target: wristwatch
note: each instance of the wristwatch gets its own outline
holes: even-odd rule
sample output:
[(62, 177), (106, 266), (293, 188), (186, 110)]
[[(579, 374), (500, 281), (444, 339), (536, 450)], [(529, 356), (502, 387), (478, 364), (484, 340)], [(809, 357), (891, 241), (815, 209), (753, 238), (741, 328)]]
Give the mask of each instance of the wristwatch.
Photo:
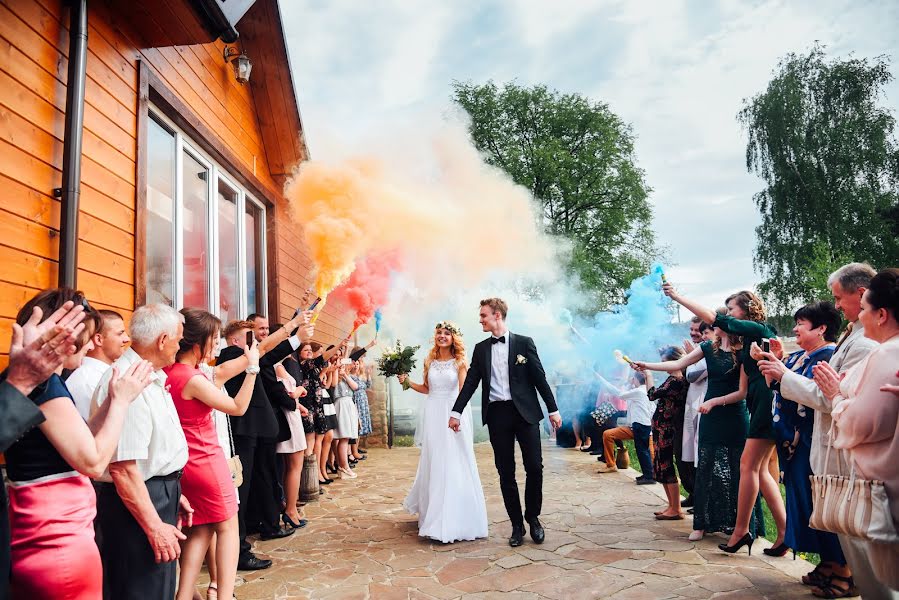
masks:
[(257, 365), (249, 365), (245, 371), (246, 374), (250, 374), (255, 375), (259, 373), (261, 368)]

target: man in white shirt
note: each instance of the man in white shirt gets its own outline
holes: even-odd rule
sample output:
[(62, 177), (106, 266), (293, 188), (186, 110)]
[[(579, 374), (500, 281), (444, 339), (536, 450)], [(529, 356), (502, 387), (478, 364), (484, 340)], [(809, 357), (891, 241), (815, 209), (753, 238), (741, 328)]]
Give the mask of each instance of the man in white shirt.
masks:
[(631, 425), (608, 430), (603, 433), (603, 440), (605, 464), (600, 464), (599, 473), (617, 472), (615, 461), (615, 440), (634, 439), (635, 448), (643, 474), (635, 480), (638, 485), (655, 483), (652, 468), (652, 452), (651, 441), (652, 417), (656, 406), (648, 399), (648, 387), (652, 385), (652, 374), (648, 372), (634, 372), (631, 377), (633, 388), (626, 390), (618, 388), (597, 374), (603, 386), (628, 404), (626, 421)]
[(79, 368), (74, 371), (66, 380), (66, 385), (74, 400), (76, 407), (83, 418), (87, 421), (90, 415), (91, 401), (95, 391), (101, 379), (112, 364), (121, 357), (130, 343), (130, 339), (122, 316), (115, 311), (103, 309), (98, 311), (102, 318), (102, 324), (92, 338), (93, 348), (85, 355)]
[[(174, 363), (183, 331), (183, 316), (168, 305), (153, 304), (138, 308), (132, 315), (130, 330), (132, 345), (113, 365), (122, 373), (137, 360), (148, 360), (156, 369), (149, 385), (130, 405), (116, 452), (106, 473), (98, 479), (97, 521), (100, 532), (100, 549), (104, 573), (104, 597), (126, 600), (174, 598), (176, 574), (175, 561), (180, 555), (180, 541), (186, 539), (180, 530), (181, 525), (190, 527), (192, 510), (181, 494), (180, 475), (188, 459), (188, 448), (175, 406), (166, 386), (166, 376), (162, 369)], [(92, 402), (92, 413), (106, 400), (111, 368), (101, 380)]]
[[(523, 543), (525, 521), (529, 524), (532, 539), (539, 544), (544, 541), (545, 532), (538, 518), (541, 512), (543, 471), (539, 425), (544, 415), (538, 400), (538, 393), (545, 403), (550, 421), (556, 430), (561, 424), (561, 418), (551, 389), (548, 383), (533, 340), (526, 336), (510, 333), (505, 323), (508, 307), (501, 298), (488, 298), (480, 302), (479, 318), (483, 330), (492, 335), (476, 345), (468, 373), (450, 415), (448, 426), (458, 433), (461, 426), (461, 414), (479, 385), (482, 393), (482, 420), (488, 427), (505, 506), (512, 525), (512, 534), (509, 540), (510, 546), (517, 547)], [(515, 441), (520, 447), (526, 475), (525, 508), (523, 515), (515, 474)]]

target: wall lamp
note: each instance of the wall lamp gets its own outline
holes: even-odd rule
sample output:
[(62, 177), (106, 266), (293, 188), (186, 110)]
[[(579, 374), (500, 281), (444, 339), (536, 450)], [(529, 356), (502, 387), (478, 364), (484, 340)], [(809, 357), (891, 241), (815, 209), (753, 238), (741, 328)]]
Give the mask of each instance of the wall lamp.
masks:
[(223, 56), (226, 63), (231, 63), (234, 70), (236, 80), (243, 85), (249, 81), (252, 68), (252, 62), (243, 52), (232, 46), (226, 46), (223, 52)]

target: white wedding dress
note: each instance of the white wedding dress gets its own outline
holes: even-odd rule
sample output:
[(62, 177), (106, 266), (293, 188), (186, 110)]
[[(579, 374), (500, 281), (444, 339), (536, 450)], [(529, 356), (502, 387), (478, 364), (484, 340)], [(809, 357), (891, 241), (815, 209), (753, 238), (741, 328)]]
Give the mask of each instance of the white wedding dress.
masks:
[(488, 527), (486, 506), (473, 448), (473, 432), (470, 408), (466, 408), (462, 415), (460, 432), (456, 433), (448, 428), (450, 413), (459, 391), (458, 368), (454, 360), (435, 361), (430, 364), (428, 379), (429, 393), (422, 408), (424, 413), (418, 424), (422, 431), (416, 437), (421, 439), (421, 455), (414, 483), (403, 505), (411, 514), (418, 514), (419, 535), (445, 543), (461, 540), (471, 540), (488, 537)]

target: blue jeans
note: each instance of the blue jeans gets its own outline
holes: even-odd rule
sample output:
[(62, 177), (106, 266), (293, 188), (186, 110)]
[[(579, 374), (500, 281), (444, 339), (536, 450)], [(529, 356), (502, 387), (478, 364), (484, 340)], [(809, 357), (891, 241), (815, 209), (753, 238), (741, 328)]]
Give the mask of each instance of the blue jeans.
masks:
[(653, 479), (653, 471), (652, 460), (649, 448), (649, 442), (651, 435), (652, 427), (635, 422), (630, 425), (634, 436), (635, 450), (641, 467), (644, 478)]

